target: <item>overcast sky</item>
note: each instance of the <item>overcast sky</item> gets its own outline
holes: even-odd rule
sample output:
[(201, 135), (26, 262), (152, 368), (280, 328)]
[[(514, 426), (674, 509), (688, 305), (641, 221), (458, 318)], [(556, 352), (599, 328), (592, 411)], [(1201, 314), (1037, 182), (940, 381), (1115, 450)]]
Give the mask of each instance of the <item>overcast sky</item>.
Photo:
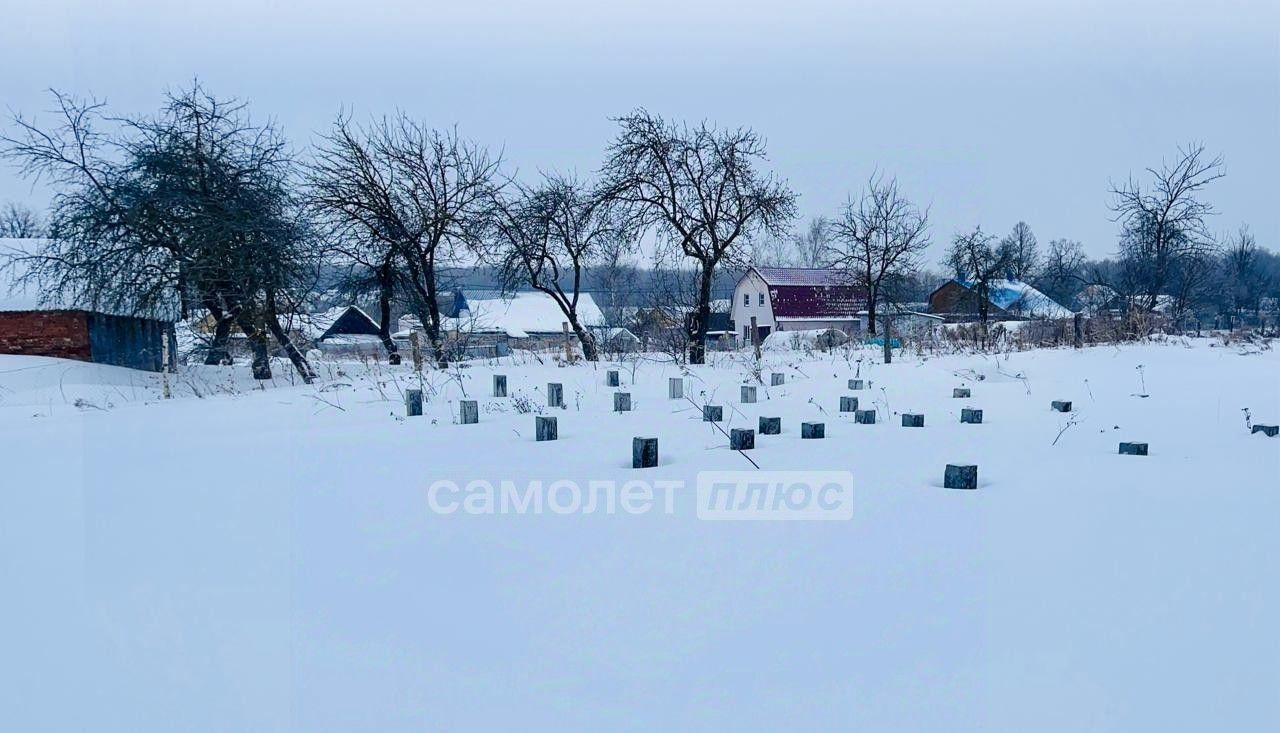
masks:
[[(0, 104), (27, 113), (48, 109), (47, 87), (104, 97), (118, 113), (146, 112), (157, 108), (161, 92), (198, 76), (214, 94), (245, 98), (259, 117), (273, 117), (300, 148), (344, 106), (361, 116), (404, 109), (436, 126), (457, 125), (464, 135), (503, 150), (512, 168), (595, 170), (614, 131), (610, 118), (639, 105), (669, 117), (754, 127), (768, 139), (772, 167), (799, 193), (802, 217), (830, 213), (876, 169), (897, 176), (908, 195), (931, 207), (936, 258), (957, 229), (978, 225), (1001, 234), (1022, 218), (1044, 243), (1059, 236), (1079, 239), (1093, 256), (1114, 251), (1116, 229), (1107, 212), (1107, 184), (1172, 155), (1179, 144), (1198, 140), (1225, 158), (1227, 177), (1211, 189), (1221, 232), (1249, 222), (1263, 245), (1280, 250), (1280, 4), (1272, 0), (1079, 0), (1051, 3), (999, 0), (970, 6), (949, 0), (877, 0), (873, 2), (720, 0), (552, 0), (397, 0), (297, 2), (266, 0), (95, 2), (88, 0), (6, 0), (0, 24)], [(0, 200), (18, 199), (42, 206), (48, 194), (21, 181), (9, 167), (0, 169)]]

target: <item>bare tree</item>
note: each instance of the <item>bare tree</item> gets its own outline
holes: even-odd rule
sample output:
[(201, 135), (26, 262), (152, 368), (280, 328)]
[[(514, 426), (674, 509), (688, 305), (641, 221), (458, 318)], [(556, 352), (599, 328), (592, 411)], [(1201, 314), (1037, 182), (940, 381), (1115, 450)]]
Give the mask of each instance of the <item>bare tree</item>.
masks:
[(578, 310), (586, 268), (597, 255), (616, 256), (622, 243), (627, 241), (624, 224), (602, 193), (571, 177), (547, 174), (537, 186), (520, 190), (518, 197), (501, 199), (494, 227), (499, 273), (506, 289), (528, 286), (551, 297), (560, 309), (581, 344), (584, 359), (597, 362), (599, 353), (596, 341), (588, 327), (602, 324), (584, 324)]
[(752, 242), (750, 258), (752, 264), (761, 266), (782, 267), (818, 268), (827, 264), (825, 259), (828, 254), (830, 222), (824, 217), (811, 218), (803, 230), (785, 237), (770, 236), (759, 238)]
[(892, 289), (887, 287), (891, 282), (905, 280), (918, 266), (921, 257), (930, 244), (928, 232), (928, 210), (921, 211), (900, 192), (896, 179), (886, 179), (874, 174), (869, 180), (865, 191), (855, 200), (849, 200), (838, 217), (830, 225), (832, 242), (826, 258), (845, 274), (849, 281), (866, 292), (869, 334), (876, 335), (877, 308), (886, 303)]
[(43, 237), (43, 226), (38, 215), (27, 206), (10, 202), (0, 212), (0, 237), (24, 239)]
[(1222, 295), (1226, 296), (1229, 306), (1236, 315), (1251, 311), (1260, 316), (1262, 299), (1272, 285), (1270, 273), (1264, 264), (1265, 252), (1258, 247), (1254, 236), (1246, 225), (1242, 225), (1235, 235), (1228, 240), (1223, 257), (1223, 273), (1225, 281)]
[(796, 266), (804, 268), (818, 268), (828, 264), (826, 260), (830, 244), (831, 223), (827, 218), (819, 216), (811, 219), (803, 231), (793, 237), (794, 248), (796, 252)]
[(604, 184), (611, 198), (626, 208), (634, 228), (654, 231), (661, 245), (673, 248), (695, 262), (698, 270), (697, 306), (691, 330), (690, 363), (700, 364), (705, 362), (705, 340), (710, 319), (712, 288), (717, 266), (739, 260), (739, 245), (759, 234), (781, 236), (795, 213), (795, 196), (785, 184), (757, 168), (766, 158), (764, 141), (750, 128), (723, 130), (702, 123), (695, 127), (672, 124), (642, 109), (616, 120), (621, 129), (603, 169)]
[(982, 231), (980, 226), (969, 232), (957, 233), (954, 237), (947, 259), (957, 278), (965, 283), (976, 301), (975, 305), (979, 319), (982, 337), (985, 344), (991, 303), (990, 298), (992, 282), (1002, 278), (1008, 265), (1009, 252), (1004, 248), (992, 245), (996, 240), (995, 236)]
[(1041, 267), (1036, 278), (1036, 286), (1049, 297), (1059, 303), (1069, 303), (1073, 297), (1081, 288), (1089, 283), (1087, 272), (1088, 259), (1081, 244), (1077, 241), (1059, 238), (1051, 241)]
[(1040, 256), (1037, 240), (1029, 225), (1021, 221), (1014, 226), (1012, 230), (1001, 242), (1001, 246), (1008, 255), (1008, 271), (1016, 280), (1029, 280), (1037, 275), (1040, 264)]
[(18, 162), (25, 175), (48, 179), (55, 188), (50, 217), (50, 241), (28, 260), (27, 275), (51, 294), (94, 307), (109, 307), (142, 315), (175, 309), (207, 311), (217, 322), (211, 354), (224, 347), (232, 322), (245, 334), (254, 350), (254, 377), (271, 378), (266, 339), (272, 334), (306, 382), (315, 375), (279, 322), (281, 311), (294, 306), (314, 281), (315, 271), (311, 237), (292, 190), (293, 162), (283, 138), (273, 127), (250, 123), (244, 103), (215, 98), (197, 85), (170, 95), (156, 117), (125, 119), (105, 118), (101, 102), (77, 100), (54, 91), (60, 122), (45, 129), (22, 117), (16, 117), (17, 137), (0, 136), (6, 156)]
[(1203, 145), (1195, 144), (1180, 149), (1173, 162), (1145, 170), (1152, 180), (1147, 187), (1130, 178), (1125, 184), (1112, 186), (1114, 218), (1122, 227), (1120, 256), (1138, 288), (1145, 311), (1154, 309), (1161, 294), (1170, 286), (1181, 259), (1197, 259), (1215, 249), (1213, 239), (1207, 228), (1206, 219), (1214, 213), (1214, 208), (1200, 197), (1208, 185), (1224, 176), (1221, 157), (1206, 158)]
[[(400, 287), (411, 310), (423, 324), (437, 364), (447, 364), (439, 299), (442, 271), (459, 257), (481, 251), (486, 229), (493, 223), (495, 195), (501, 190), (500, 159), (489, 154), (484, 148), (460, 138), (455, 130), (441, 132), (422, 125), (402, 114), (357, 128), (341, 115), (318, 149), (309, 177), (313, 205), (325, 213), (333, 232), (353, 243), (345, 252), (354, 260), (376, 269), (384, 268), (395, 277), (384, 278), (379, 287), (383, 302), (389, 302), (391, 288)], [(384, 309), (383, 324), (389, 319)]]

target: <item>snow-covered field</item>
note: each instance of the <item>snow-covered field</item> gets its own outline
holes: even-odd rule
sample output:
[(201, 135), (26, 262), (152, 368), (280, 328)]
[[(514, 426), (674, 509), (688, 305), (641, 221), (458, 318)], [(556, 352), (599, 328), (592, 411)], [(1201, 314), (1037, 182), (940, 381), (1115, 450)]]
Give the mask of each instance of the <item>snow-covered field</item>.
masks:
[[(666, 399), (676, 367), (649, 359), (617, 365), (635, 410), (617, 414), (601, 367), (526, 363), (478, 364), (429, 377), (425, 417), (403, 419), (402, 390), (415, 382), (411, 368), (327, 363), (317, 386), (291, 385), (283, 363), (276, 383), (260, 390), (243, 370), (194, 367), (173, 379), (171, 400), (162, 400), (158, 375), (49, 359), (0, 356), (0, 728), (17, 731), (856, 730), (1246, 731), (1280, 729), (1280, 440), (1248, 434), (1243, 409), (1257, 422), (1280, 423), (1280, 354), (1205, 341), (880, 362), (875, 350), (839, 357), (768, 353), (764, 370), (786, 373), (786, 385), (759, 388), (759, 404), (738, 404), (750, 360), (718, 353), (716, 366), (691, 368), (685, 389), (693, 401), (725, 405), (725, 427), (755, 427), (758, 415), (782, 417), (781, 436), (759, 436), (751, 457), (765, 470), (848, 470), (854, 477), (852, 520), (816, 522), (699, 521), (693, 495), (699, 471), (752, 468), (687, 402)], [(622, 481), (637, 478), (686, 482), (671, 512), (471, 515), (433, 513), (426, 489), (436, 481)], [(534, 442), (534, 415), (514, 409), (521, 397), (542, 406), (551, 381), (564, 383), (558, 442)], [(660, 467), (639, 472), (629, 468), (632, 436), (659, 437)], [(946, 463), (978, 463), (978, 492), (941, 488)], [(839, 395), (855, 395), (880, 412), (877, 425), (859, 425), (838, 410)], [(456, 425), (462, 390), (480, 402), (480, 424)], [(1117, 456), (1122, 439), (1150, 442), (1148, 457)], [(800, 421), (825, 421), (825, 440), (801, 441)], [(493, 373), (507, 373), (511, 398), (488, 397)], [(924, 412), (924, 429), (901, 428), (899, 412)], [(983, 425), (958, 424), (965, 405), (984, 409)], [(860, 393), (845, 389), (855, 372), (872, 384)], [(1055, 398), (1074, 402), (1071, 416), (1048, 409)], [(972, 399), (950, 398), (963, 385)]]

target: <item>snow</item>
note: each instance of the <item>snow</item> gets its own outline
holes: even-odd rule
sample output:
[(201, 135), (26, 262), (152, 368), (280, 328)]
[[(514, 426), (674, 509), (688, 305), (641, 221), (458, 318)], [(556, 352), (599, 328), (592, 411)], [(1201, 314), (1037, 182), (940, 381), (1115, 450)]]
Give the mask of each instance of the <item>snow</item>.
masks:
[(1053, 319), (1072, 318), (1073, 312), (1057, 303), (1026, 282), (1014, 279), (1010, 280), (1001, 279), (992, 281), (989, 288), (989, 300), (998, 307), (1031, 318)]
[(761, 351), (778, 352), (794, 351), (798, 349), (814, 349), (819, 348), (823, 345), (836, 344), (843, 344), (849, 340), (849, 336), (843, 330), (833, 328), (782, 330), (771, 332), (761, 343)]
[[(160, 399), (160, 375), (52, 359), (0, 356), (0, 441), (5, 469), (0, 499), (0, 704), (7, 729), (120, 731), (611, 730), (1173, 731), (1277, 729), (1280, 593), (1280, 440), (1248, 435), (1241, 410), (1268, 424), (1280, 418), (1277, 352), (1191, 340), (1162, 344), (877, 361), (878, 348), (821, 355), (767, 353), (764, 370), (787, 373), (785, 386), (761, 386), (758, 405), (736, 403), (752, 361), (742, 353), (714, 354), (715, 365), (689, 368), (686, 395), (725, 405), (726, 427), (754, 427), (758, 414), (782, 417), (783, 435), (759, 437), (751, 456), (767, 470), (850, 470), (854, 477), (854, 518), (827, 522), (718, 522), (697, 520), (691, 495), (699, 471), (751, 468), (686, 402), (666, 400), (667, 378), (681, 373), (657, 357), (570, 368), (516, 357), (428, 374), (426, 416), (403, 420), (402, 389), (414, 383), (411, 367), (325, 361), (318, 385), (294, 384), (280, 361), (275, 382), (256, 386), (245, 368), (189, 367), (173, 379), (174, 400)], [(434, 480), (678, 480), (687, 482), (672, 514), (446, 516), (430, 511), (426, 489)], [(517, 395), (539, 403), (551, 380), (565, 384), (558, 443), (533, 442), (533, 416), (512, 410)], [(978, 492), (947, 491), (939, 486), (946, 462), (979, 464)], [(629, 469), (631, 437), (659, 437), (661, 465), (646, 472)], [(835, 410), (842, 393), (882, 410), (879, 425), (856, 425)], [(605, 368), (619, 369), (635, 410), (613, 414)], [(454, 424), (462, 389), (482, 406), (479, 425)], [(801, 420), (826, 421), (826, 440), (800, 441)], [(1115, 455), (1120, 440), (1149, 441), (1148, 458)], [(902, 429), (889, 413), (923, 411), (926, 428)], [(513, 399), (487, 397), (493, 373), (507, 374)], [(1075, 426), (1047, 407), (1054, 398), (1075, 402)], [(984, 425), (959, 425), (964, 406), (984, 408)], [(870, 380), (869, 390), (845, 392), (852, 376)], [(949, 398), (956, 385), (973, 389), (970, 401)]]
[[(522, 338), (531, 334), (561, 333), (566, 317), (552, 296), (539, 292), (521, 292), (504, 299), (468, 299), (469, 312), (456, 319), (448, 319), (447, 329), (466, 333), (503, 332), (514, 338)], [(602, 312), (588, 293), (581, 293), (577, 305), (577, 312), (583, 325), (587, 327), (602, 326), (605, 322)]]

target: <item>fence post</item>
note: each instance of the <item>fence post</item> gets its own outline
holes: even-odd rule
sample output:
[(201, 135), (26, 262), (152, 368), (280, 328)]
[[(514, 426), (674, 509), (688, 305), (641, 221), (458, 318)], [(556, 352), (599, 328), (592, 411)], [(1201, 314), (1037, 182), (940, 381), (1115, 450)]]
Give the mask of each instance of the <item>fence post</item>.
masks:
[(892, 315), (887, 312), (884, 320), (885, 326), (883, 330), (884, 345), (883, 348), (884, 364), (892, 364), (892, 350), (891, 346), (892, 334)]

